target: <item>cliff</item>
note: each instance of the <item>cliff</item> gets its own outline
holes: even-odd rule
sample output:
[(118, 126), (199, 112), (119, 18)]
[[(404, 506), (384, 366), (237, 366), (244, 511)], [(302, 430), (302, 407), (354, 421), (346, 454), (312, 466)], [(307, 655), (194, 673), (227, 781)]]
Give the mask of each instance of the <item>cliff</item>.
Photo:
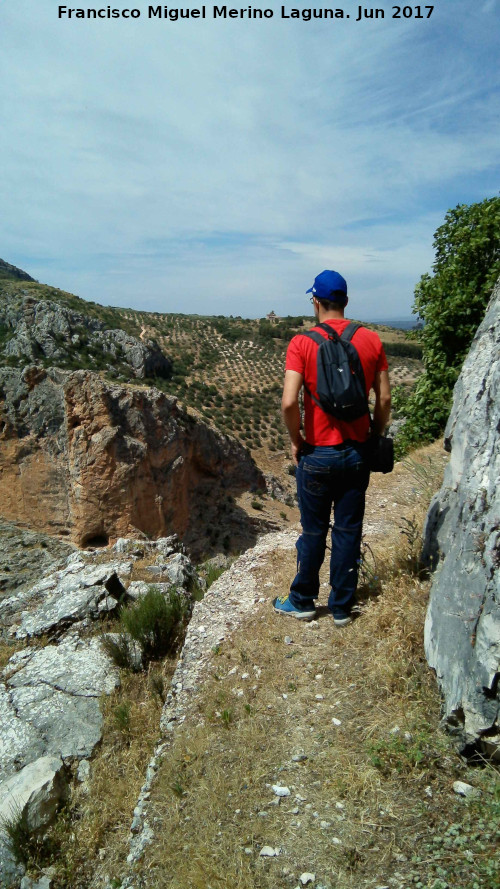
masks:
[(10, 365), (23, 366), (29, 363), (74, 368), (84, 367), (94, 370), (105, 370), (115, 376), (122, 374), (126, 379), (133, 377), (142, 379), (150, 377), (170, 378), (173, 364), (161, 351), (153, 340), (144, 342), (120, 329), (109, 329), (102, 321), (48, 299), (40, 299), (36, 293), (20, 290), (9, 293), (8, 289), (3, 292), (0, 307), (0, 357)]
[(210, 541), (229, 544), (237, 523), (231, 495), (249, 489), (265, 488), (264, 480), (247, 451), (236, 442), (179, 410), (176, 400), (155, 389), (111, 384), (94, 373), (30, 366), (24, 369), (0, 368), (0, 512), (4, 519), (26, 523), (33, 529), (67, 537), (82, 547), (91, 541), (103, 543), (139, 532), (154, 537), (177, 533), (193, 551)]
[(441, 489), (432, 501), (426, 523), (424, 557), (436, 568), (425, 627), (425, 648), (428, 662), (435, 670), (444, 698), (445, 720), (457, 735), (462, 748), (471, 749), (477, 746), (498, 755), (500, 695), (498, 680), (500, 676), (500, 588), (498, 582), (498, 570), (500, 566), (500, 462), (498, 408), (500, 396), (500, 281), (494, 291), (484, 319), (478, 330), (455, 387), (453, 405), (445, 433), (445, 447), (452, 452)]

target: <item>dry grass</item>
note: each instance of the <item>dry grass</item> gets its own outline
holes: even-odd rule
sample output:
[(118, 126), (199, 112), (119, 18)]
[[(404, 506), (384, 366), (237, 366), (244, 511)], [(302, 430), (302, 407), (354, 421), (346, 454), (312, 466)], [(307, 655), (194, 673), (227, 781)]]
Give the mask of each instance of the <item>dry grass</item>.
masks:
[[(153, 791), (152, 812), (156, 838), (137, 870), (145, 886), (174, 889), (266, 889), (296, 886), (301, 872), (315, 872), (317, 882), (336, 889), (355, 889), (401, 878), (400, 886), (433, 886), (445, 858), (411, 858), (442, 829), (463, 817), (464, 805), (450, 792), (453, 781), (466, 769), (439, 728), (440, 702), (435, 682), (424, 660), (422, 637), (429, 582), (416, 571), (415, 541), (397, 530), (394, 546), (375, 553), (378, 595), (366, 582), (362, 617), (345, 630), (335, 630), (324, 606), (315, 625), (297, 624), (271, 612), (268, 602), (215, 654), (197, 709), (176, 736)], [(262, 582), (271, 597), (285, 590), (294, 571), (294, 560), (277, 553), (263, 571)], [(459, 849), (452, 882), (435, 885), (472, 888), (479, 865), (477, 855), (471, 864)], [(418, 469), (407, 467), (424, 488), (434, 489), (436, 479), (424, 453), (416, 458)], [(494, 847), (487, 840), (477, 887), (494, 887), (482, 876)], [(278, 804), (271, 785), (286, 785), (292, 793)], [(263, 846), (280, 847), (279, 857), (263, 858), (258, 854)], [(475, 772), (468, 780), (481, 785), (482, 776)], [(473, 827), (480, 813), (470, 814)], [(293, 761), (294, 754), (306, 757), (303, 761)]]
[(53, 864), (55, 868), (53, 886), (57, 889), (88, 889), (95, 874), (104, 870), (112, 875), (115, 869), (122, 867), (128, 853), (129, 829), (133, 810), (143, 783), (147, 764), (158, 740), (158, 728), (162, 705), (158, 690), (162, 683), (168, 687), (175, 664), (170, 660), (161, 665), (152, 665), (148, 673), (132, 674), (122, 670), (120, 688), (111, 696), (102, 700), (104, 723), (102, 744), (91, 763), (91, 773), (88, 785), (75, 784), (70, 800), (47, 839), (45, 860), (37, 864)]
[(16, 651), (21, 650), (24, 646), (20, 643), (16, 643), (0, 640), (0, 671), (4, 669), (10, 659)]
[[(421, 635), (426, 589), (409, 577), (402, 577), (377, 600), (367, 604), (363, 617), (347, 631), (334, 631), (326, 614), (318, 622), (317, 629), (301, 625), (291, 627), (269, 611), (256, 615), (213, 662), (212, 678), (198, 707), (201, 722), (182, 731), (165, 761), (154, 798), (159, 838), (146, 864), (149, 886), (190, 887), (207, 886), (269, 887), (289, 883), (283, 865), (297, 878), (305, 870), (320, 873), (322, 882), (338, 886), (357, 886), (360, 875), (384, 877), (395, 853), (411, 852), (403, 837), (422, 799), (422, 792), (447, 744), (434, 729), (438, 722), (439, 703), (421, 656)], [(385, 744), (392, 756), (390, 741), (406, 732), (415, 740), (404, 742), (393, 766), (390, 756), (379, 766)], [(275, 566), (272, 593), (282, 589), (293, 566)], [(290, 787), (292, 796), (276, 807), (271, 785), (278, 783)], [(263, 860), (258, 853), (263, 845), (279, 846), (283, 852), (277, 859)], [(293, 763), (292, 755), (307, 755), (305, 762)], [(292, 633), (293, 645), (283, 643), (286, 632)], [(389, 733), (398, 724), (400, 735)], [(374, 752), (380, 740), (383, 751)], [(306, 799), (297, 803), (296, 794)]]

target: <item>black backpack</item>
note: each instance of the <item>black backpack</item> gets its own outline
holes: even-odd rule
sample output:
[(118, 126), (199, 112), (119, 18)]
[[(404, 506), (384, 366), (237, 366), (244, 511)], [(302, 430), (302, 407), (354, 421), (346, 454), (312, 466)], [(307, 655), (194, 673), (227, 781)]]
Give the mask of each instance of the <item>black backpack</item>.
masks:
[(306, 390), (315, 403), (323, 410), (336, 418), (347, 422), (358, 419), (369, 412), (363, 368), (357, 351), (351, 341), (353, 336), (361, 325), (355, 322), (350, 322), (340, 337), (330, 325), (323, 323), (316, 325), (329, 334), (326, 339), (319, 333), (312, 330), (302, 334), (312, 339), (319, 345), (317, 355), (317, 399), (305, 385)]

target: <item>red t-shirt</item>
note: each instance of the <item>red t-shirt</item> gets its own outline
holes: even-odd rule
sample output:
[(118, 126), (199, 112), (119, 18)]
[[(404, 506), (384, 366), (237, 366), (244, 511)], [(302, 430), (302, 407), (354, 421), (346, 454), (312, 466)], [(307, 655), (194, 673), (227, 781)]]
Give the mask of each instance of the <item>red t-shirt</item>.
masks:
[[(369, 419), (367, 415), (349, 423), (337, 419), (317, 406), (305, 389), (304, 394), (304, 413), (305, 439), (309, 444), (326, 446), (337, 445), (346, 440), (366, 441), (369, 430)], [(312, 339), (299, 334), (292, 338), (287, 351), (286, 370), (298, 371), (304, 378), (305, 385), (317, 398), (317, 352), (319, 347)], [(376, 373), (388, 369), (388, 364), (379, 335), (361, 326), (355, 333), (352, 342), (358, 352), (364, 372), (367, 394), (373, 386)], [(340, 335), (350, 322), (348, 319), (329, 319), (325, 321)], [(311, 329), (317, 331), (326, 338), (327, 334), (319, 326)]]

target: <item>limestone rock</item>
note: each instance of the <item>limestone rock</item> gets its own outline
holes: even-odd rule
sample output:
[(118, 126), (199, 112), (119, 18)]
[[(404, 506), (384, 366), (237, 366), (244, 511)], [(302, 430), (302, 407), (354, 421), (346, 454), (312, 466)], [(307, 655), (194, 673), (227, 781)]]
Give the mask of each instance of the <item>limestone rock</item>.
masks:
[(20, 718), (13, 705), (8, 691), (4, 685), (0, 682), (0, 782), (12, 774), (20, 764), (24, 765), (32, 759), (39, 758), (45, 751), (44, 741), (39, 732), (28, 722)]
[(73, 550), (73, 546), (46, 534), (33, 532), (10, 523), (0, 522), (0, 598), (22, 591), (26, 585), (32, 585), (38, 580), (41, 574), (62, 567), (66, 560)]
[(17, 861), (12, 851), (7, 837), (0, 830), (0, 889), (17, 889), (25, 871), (25, 867)]
[(34, 761), (0, 784), (0, 824), (17, 815), (24, 815), (29, 829), (35, 833), (42, 832), (53, 820), (57, 810), (66, 797), (68, 786), (64, 764), (59, 757), (45, 756)]
[(12, 334), (2, 349), (5, 357), (21, 359), (26, 364), (48, 359), (61, 366), (70, 365), (78, 356), (82, 362), (89, 360), (96, 370), (108, 359), (111, 367), (121, 365), (137, 378), (155, 376), (167, 378), (171, 375), (172, 365), (153, 341), (144, 342), (120, 329), (107, 329), (101, 321), (70, 309), (56, 302), (37, 299), (36, 294), (14, 294), (6, 292), (2, 294), (0, 309), (0, 324), (12, 330)]
[(82, 640), (76, 635), (65, 637), (58, 645), (49, 645), (40, 649), (27, 649), (12, 656), (4, 672), (5, 684), (0, 684), (0, 706), (2, 710), (2, 741), (0, 747), (0, 779), (9, 777), (16, 767), (23, 766), (44, 755), (59, 756), (66, 761), (90, 756), (94, 748), (101, 738), (102, 718), (99, 706), (99, 697), (103, 694), (110, 694), (119, 683), (119, 674), (97, 639)]
[(500, 402), (500, 281), (494, 291), (483, 321), (479, 327), (455, 387), (452, 409), (445, 432), (445, 447), (452, 452), (441, 489), (432, 501), (426, 521), (424, 557), (435, 569), (425, 627), (425, 649), (429, 665), (435, 669), (444, 698), (445, 717), (448, 725), (455, 733), (462, 748), (487, 745), (489, 736), (498, 733), (500, 698), (500, 586), (498, 581), (500, 562), (500, 427), (498, 421), (498, 406)]
[(149, 537), (166, 537), (176, 532), (193, 551), (205, 545), (207, 536), (234, 535), (241, 514), (231, 509), (229, 494), (264, 487), (264, 481), (249, 453), (240, 444), (180, 410), (175, 399), (154, 388), (125, 387), (107, 382), (98, 375), (85, 371), (70, 372), (31, 366), (24, 369), (0, 368), (0, 500), (3, 517), (11, 521), (22, 521), (37, 530), (68, 537), (80, 546), (131, 536), (137, 538), (138, 530)]
[[(8, 889), (19, 886), (19, 882), (24, 872), (24, 866), (17, 862), (11, 849), (8, 838), (1, 830), (3, 824), (21, 816), (25, 816), (29, 829), (36, 833), (40, 833), (52, 822), (60, 806), (66, 798), (68, 789), (65, 768), (60, 758), (47, 756), (36, 760), (25, 767), (0, 784), (0, 885), (1, 889)], [(50, 882), (32, 884), (40, 887), (50, 885)]]
[(98, 566), (80, 568), (77, 562), (52, 575), (48, 575), (19, 597), (11, 597), (0, 604), (0, 615), (18, 610), (21, 604), (29, 605), (42, 599), (35, 607), (22, 612), (21, 622), (16, 631), (16, 637), (21, 639), (46, 634), (59, 633), (71, 624), (88, 616), (96, 616), (103, 611), (109, 612), (115, 608), (119, 601), (126, 599), (126, 591), (118, 576), (118, 571), (123, 577), (130, 574), (130, 565), (126, 563), (109, 563)]

